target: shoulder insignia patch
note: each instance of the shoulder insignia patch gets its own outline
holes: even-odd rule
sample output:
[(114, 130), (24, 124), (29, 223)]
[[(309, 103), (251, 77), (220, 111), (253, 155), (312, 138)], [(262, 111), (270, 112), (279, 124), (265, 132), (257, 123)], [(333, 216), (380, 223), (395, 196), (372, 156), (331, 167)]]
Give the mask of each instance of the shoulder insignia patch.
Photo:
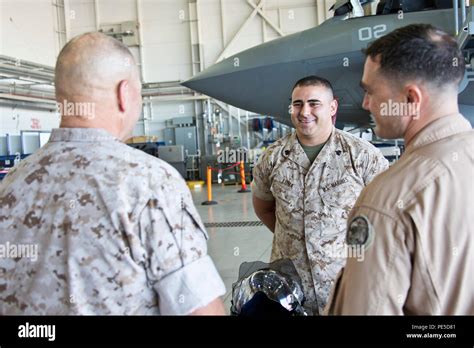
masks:
[(350, 223), (348, 229), (346, 237), (346, 244), (353, 246), (360, 246), (366, 248), (370, 245), (374, 238), (373, 227), (367, 217), (363, 215), (360, 215), (353, 218)]

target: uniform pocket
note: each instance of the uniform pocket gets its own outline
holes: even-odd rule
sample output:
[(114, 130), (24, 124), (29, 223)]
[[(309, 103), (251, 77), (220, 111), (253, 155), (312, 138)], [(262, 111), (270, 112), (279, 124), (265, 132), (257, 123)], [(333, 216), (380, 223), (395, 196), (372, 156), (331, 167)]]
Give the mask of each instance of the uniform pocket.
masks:
[(270, 189), (275, 199), (281, 201), (281, 203), (286, 204), (291, 208), (294, 204), (296, 194), (293, 191), (293, 187), (290, 186), (282, 182), (277, 180), (273, 180), (272, 184)]
[(362, 188), (358, 183), (350, 181), (346, 178), (334, 181), (319, 188), (319, 193), (322, 201), (325, 207), (324, 211), (328, 214), (328, 218), (323, 222), (324, 226), (321, 231), (321, 236), (322, 236), (332, 239), (337, 236), (344, 235), (346, 229), (348, 216), (357, 199), (359, 193)]
[(327, 184), (319, 188), (319, 193), (324, 204), (331, 207), (346, 209), (350, 206), (349, 210), (351, 209), (358, 197), (362, 188), (359, 184), (350, 180), (346, 178), (342, 178)]

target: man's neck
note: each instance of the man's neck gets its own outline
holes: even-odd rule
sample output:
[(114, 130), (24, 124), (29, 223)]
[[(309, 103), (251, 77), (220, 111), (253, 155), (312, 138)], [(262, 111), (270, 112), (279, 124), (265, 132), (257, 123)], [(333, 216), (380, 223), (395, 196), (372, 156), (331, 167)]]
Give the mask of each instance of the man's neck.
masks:
[(297, 132), (297, 136), (298, 140), (302, 145), (307, 146), (315, 146), (323, 144), (327, 142), (332, 133), (332, 127), (329, 132), (325, 133), (313, 138), (310, 138), (302, 136)]
[(115, 126), (113, 122), (106, 124), (97, 120), (98, 119), (92, 120), (86, 120), (79, 117), (63, 116), (60, 123), (59, 128), (92, 128), (103, 129), (112, 135), (121, 140), (121, 135), (119, 129)]
[(414, 139), (417, 134), (434, 121), (445, 116), (453, 114), (459, 114), (459, 109), (457, 103), (451, 103), (451, 105), (444, 105), (444, 106), (423, 112), (421, 112), (419, 119), (412, 119), (404, 135), (405, 144), (407, 145)]

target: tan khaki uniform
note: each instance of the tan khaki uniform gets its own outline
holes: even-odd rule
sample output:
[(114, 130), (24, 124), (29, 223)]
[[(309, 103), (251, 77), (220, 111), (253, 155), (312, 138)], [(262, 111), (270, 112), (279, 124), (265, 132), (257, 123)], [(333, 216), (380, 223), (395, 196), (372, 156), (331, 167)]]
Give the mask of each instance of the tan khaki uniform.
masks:
[(474, 134), (468, 121), (460, 115), (450, 115), (441, 118), (428, 125), (410, 142), (400, 160), (387, 171), (380, 175), (363, 191), (354, 208), (349, 219), (348, 236), (351, 235), (351, 220), (365, 216), (370, 224), (372, 242), (366, 244), (363, 263), (350, 258), (336, 285), (333, 299), (326, 309), (329, 314), (454, 315), (474, 314)]
[(345, 265), (345, 255), (338, 252), (338, 248), (344, 244), (347, 217), (362, 188), (380, 172), (388, 168), (388, 162), (382, 155), (380, 151), (367, 142), (347, 133), (334, 128), (330, 138), (313, 163), (309, 161), (294, 132), (271, 145), (260, 158), (254, 170), (253, 193), (261, 200), (276, 200), (276, 224), (273, 242), (271, 261), (287, 258), (293, 261), (301, 277), (306, 298), (306, 307), (310, 313), (317, 314), (321, 313), (327, 301), (331, 287), (339, 271)]
[(224, 285), (207, 253), (207, 235), (184, 181), (174, 169), (164, 162), (120, 142), (106, 131), (97, 129), (54, 129), (48, 143), (13, 169), (0, 184), (0, 280), (0, 314), (66, 315), (71, 314), (127, 315), (134, 314), (187, 314), (225, 293)]

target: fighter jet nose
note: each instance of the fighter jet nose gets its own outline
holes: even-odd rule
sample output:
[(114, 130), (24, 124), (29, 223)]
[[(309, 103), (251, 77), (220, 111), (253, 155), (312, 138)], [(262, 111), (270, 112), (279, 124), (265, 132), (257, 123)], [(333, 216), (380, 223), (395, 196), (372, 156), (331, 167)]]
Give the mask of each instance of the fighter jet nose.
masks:
[[(274, 116), (281, 122), (291, 125), (288, 109), (292, 88), (296, 81), (308, 75), (318, 75), (332, 82), (335, 94), (339, 99), (338, 121), (346, 123), (366, 124), (370, 121), (367, 110), (362, 109), (363, 94), (359, 86), (365, 58), (360, 49), (366, 47), (367, 42), (354, 39), (353, 32), (364, 30), (370, 25), (379, 24), (382, 18), (375, 16), (367, 16), (344, 21), (338, 20), (327, 20), (320, 26), (279, 38), (238, 53), (210, 66), (193, 77), (181, 83), (183, 86), (231, 105), (257, 114)], [(450, 28), (452, 23), (445, 20), (447, 14), (443, 11), (424, 11), (412, 14), (418, 23), (431, 23), (442, 28)], [(470, 84), (460, 96), (462, 103), (472, 105), (472, 88)], [(398, 21), (395, 27), (402, 26), (402, 21)]]
[(200, 73), (196, 75), (182, 82), (181, 81), (181, 85), (191, 89), (198, 91), (198, 88), (199, 82), (201, 79), (200, 75), (202, 74)]
[[(189, 79), (182, 82), (181, 85), (191, 89), (197, 92), (205, 94), (212, 93), (209, 95), (212, 95), (220, 90), (221, 86), (219, 79), (227, 75), (228, 71), (220, 69), (219, 63), (201, 72)], [(225, 81), (225, 84), (232, 81)], [(219, 72), (216, 75), (216, 70)]]
[(183, 86), (191, 89), (195, 89), (193, 88), (194, 82), (193, 84), (194, 77), (192, 78), (187, 80), (180, 83)]
[(209, 77), (206, 71), (204, 71), (193, 77), (185, 81), (181, 82), (181, 85), (200, 93), (208, 95), (218, 95), (214, 92), (218, 92), (215, 90), (218, 89), (218, 83), (216, 86), (216, 78)]

